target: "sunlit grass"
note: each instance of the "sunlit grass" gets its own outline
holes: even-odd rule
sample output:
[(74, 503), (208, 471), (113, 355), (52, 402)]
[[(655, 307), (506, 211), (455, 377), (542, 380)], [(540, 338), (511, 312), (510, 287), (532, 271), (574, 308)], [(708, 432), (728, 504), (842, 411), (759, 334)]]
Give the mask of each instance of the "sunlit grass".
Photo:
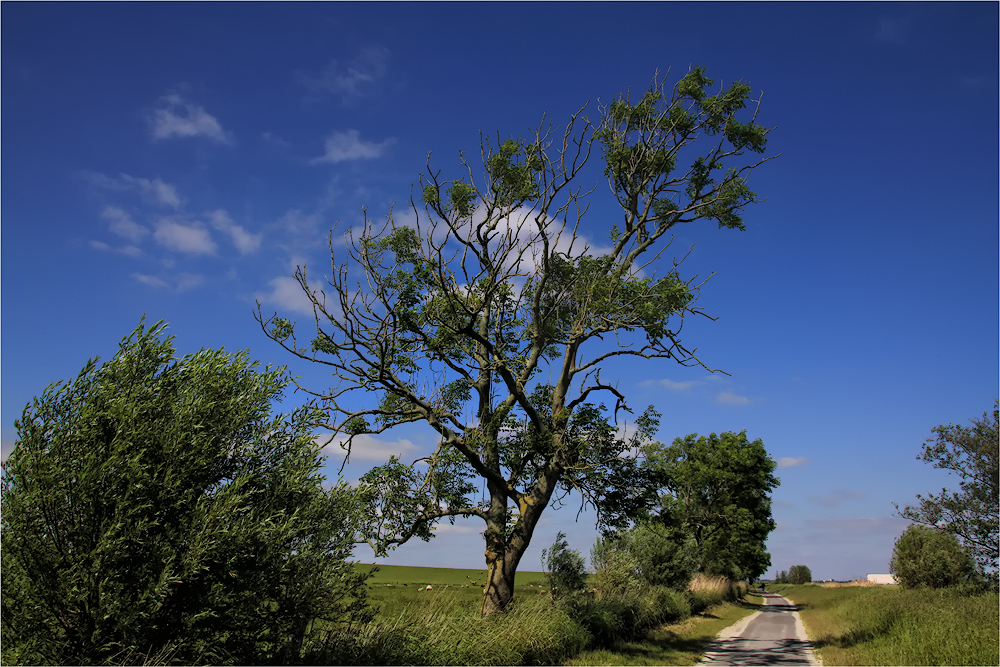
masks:
[(805, 585), (774, 588), (798, 606), (808, 634), (826, 665), (1000, 665), (1000, 616), (998, 595), (994, 592), (969, 597), (947, 590), (905, 590), (894, 586), (833, 588)]

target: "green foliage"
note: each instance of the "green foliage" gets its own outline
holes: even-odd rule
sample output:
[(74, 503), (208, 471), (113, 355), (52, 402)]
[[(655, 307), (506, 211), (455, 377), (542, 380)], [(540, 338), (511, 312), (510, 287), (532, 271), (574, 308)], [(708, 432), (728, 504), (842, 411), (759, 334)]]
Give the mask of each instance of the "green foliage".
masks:
[(725, 576), (733, 580), (754, 579), (760, 576), (770, 564), (770, 556), (764, 549), (767, 536), (776, 527), (771, 515), (771, 490), (780, 483), (773, 474), (776, 464), (768, 455), (761, 440), (749, 441), (745, 431), (738, 433), (727, 432), (702, 438), (694, 434), (676, 440), (669, 448), (657, 443), (645, 449), (647, 464), (657, 480), (661, 493), (659, 506), (651, 520), (666, 534), (688, 536), (696, 543), (698, 571), (707, 574)]
[(794, 565), (788, 570), (785, 583), (797, 585), (811, 582), (812, 578), (811, 570), (806, 565)]
[(594, 582), (596, 589), (605, 597), (622, 597), (645, 586), (641, 573), (639, 560), (627, 549), (622, 547), (620, 540), (613, 535), (608, 535), (600, 538), (592, 547), (590, 556), (591, 564), (595, 571)]
[(917, 496), (918, 506), (907, 506), (899, 515), (914, 522), (938, 528), (959, 537), (975, 558), (981, 572), (996, 571), (1000, 554), (1000, 471), (998, 467), (998, 452), (1000, 448), (1000, 402), (996, 402), (992, 415), (984, 413), (981, 419), (972, 420), (972, 427), (950, 425), (933, 427), (937, 437), (926, 442), (920, 459), (930, 463), (935, 467), (947, 470), (960, 476), (959, 491), (942, 490), (939, 495)]
[(776, 576), (774, 583), (781, 584), (786, 584), (790, 583), (789, 580), (789, 575), (788, 571), (782, 570)]
[(968, 552), (953, 535), (931, 527), (916, 524), (910, 526), (896, 541), (890, 563), (890, 571), (904, 588), (928, 587), (937, 588), (952, 586), (969, 580), (975, 570), (975, 565)]
[(251, 663), (298, 660), (310, 624), (317, 618), (333, 626), (366, 617), (364, 576), (347, 563), (357, 515), (351, 490), (341, 483), (324, 490), (318, 470), (321, 462), (310, 428), (317, 415), (308, 407), (271, 418), (269, 409), (289, 380), (282, 370), (257, 368), (244, 353), (204, 350), (175, 360), (171, 338), (159, 339), (166, 325), (140, 326), (122, 342), (114, 358), (100, 366), (92, 359), (72, 382), (52, 384), (23, 411), (17, 426), (17, 444), (2, 469), (2, 605), (4, 662), (99, 664), (131, 655), (171, 655), (176, 662)]
[(557, 588), (560, 593), (571, 593), (585, 588), (587, 581), (587, 574), (583, 558), (578, 551), (569, 549), (564, 532), (557, 532), (556, 540), (549, 549), (543, 549), (541, 556), (543, 567), (554, 596)]
[[(628, 556), (627, 562), (634, 564), (634, 570), (645, 585), (663, 586), (677, 590), (685, 590), (697, 569), (697, 546), (692, 537), (680, 530), (672, 530), (661, 524), (649, 521), (640, 521), (627, 530), (610, 533), (601, 538), (601, 546), (596, 550), (615, 549), (627, 552)], [(607, 556), (602, 556), (602, 562), (615, 561)]]
[[(502, 610), (510, 601), (514, 573), (546, 508), (577, 492), (606, 526), (623, 526), (656, 499), (650, 473), (631, 453), (651, 443), (659, 418), (651, 408), (634, 419), (635, 430), (621, 430), (619, 418), (633, 414), (617, 383), (600, 378), (620, 356), (673, 360), (681, 365), (706, 366), (679, 338), (684, 317), (702, 312), (695, 304), (700, 289), (663, 258), (674, 225), (712, 219), (722, 227), (743, 229), (742, 210), (756, 198), (746, 185), (747, 176), (764, 162), (767, 130), (757, 123), (745, 83), (710, 92), (713, 83), (699, 67), (670, 89), (657, 78), (635, 104), (626, 96), (600, 108), (601, 119), (595, 127), (579, 110), (557, 134), (546, 121), (527, 139), (481, 137), (481, 172), (462, 154), (458, 173), (448, 178), (429, 166), (410, 202), (412, 224), (398, 222), (391, 211), (383, 225), (367, 219), (332, 260), (335, 267), (323, 291), (311, 289), (302, 268), (295, 275), (314, 308), (315, 320), (300, 347), (291, 321), (257, 312), (263, 331), (295, 356), (325, 365), (334, 376), (329, 392), (319, 392), (331, 432), (345, 436), (348, 449), (356, 435), (382, 433), (398, 425), (423, 423), (437, 434), (439, 448), (418, 462), (393, 461), (363, 478), (360, 495), (374, 520), (362, 536), (380, 554), (414, 537), (428, 539), (435, 521), (464, 515), (483, 519), (489, 577), (483, 614)], [(585, 176), (591, 155), (600, 152), (622, 219), (611, 222), (613, 246), (596, 253), (578, 234), (593, 191)], [(717, 562), (739, 541), (755, 550), (756, 533), (739, 532), (731, 543), (712, 542)], [(749, 571), (759, 566), (764, 554), (739, 553), (738, 559)]]

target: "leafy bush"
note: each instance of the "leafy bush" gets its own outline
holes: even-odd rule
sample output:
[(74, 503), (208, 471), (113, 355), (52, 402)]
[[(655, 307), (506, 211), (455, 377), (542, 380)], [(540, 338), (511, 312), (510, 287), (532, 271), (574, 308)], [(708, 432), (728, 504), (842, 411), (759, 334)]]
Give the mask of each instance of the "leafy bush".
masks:
[(638, 559), (625, 548), (621, 538), (611, 536), (600, 538), (591, 549), (591, 563), (595, 570), (594, 583), (601, 597), (623, 597), (644, 587)]
[(622, 536), (623, 547), (636, 559), (640, 576), (648, 585), (665, 586), (679, 590), (686, 589), (696, 571), (698, 553), (697, 546), (693, 538), (682, 531), (671, 530), (664, 526), (653, 523), (639, 523)]
[(171, 338), (158, 339), (165, 326), (160, 322), (147, 330), (141, 325), (122, 341), (114, 358), (99, 367), (92, 359), (73, 382), (50, 385), (16, 421), (17, 444), (2, 468), (2, 581), (3, 661), (10, 663), (98, 663), (159, 654), (178, 662), (251, 663), (299, 660), (311, 621), (319, 617), (329, 624), (367, 618), (364, 579), (348, 562), (356, 515), (351, 490), (342, 484), (323, 489), (318, 448), (311, 433), (312, 411), (305, 407), (288, 416), (268, 416), (288, 379), (280, 369), (257, 370), (246, 354), (204, 350), (175, 361)]
[(583, 589), (586, 585), (587, 574), (583, 558), (578, 551), (569, 549), (565, 534), (560, 531), (557, 535), (556, 540), (550, 549), (543, 549), (541, 557), (543, 566), (546, 573), (550, 588), (555, 596), (556, 590), (569, 593)]
[(939, 588), (955, 585), (970, 579), (975, 571), (975, 564), (968, 552), (954, 536), (941, 530), (921, 525), (913, 524), (896, 541), (890, 564), (890, 571), (904, 588), (928, 587)]

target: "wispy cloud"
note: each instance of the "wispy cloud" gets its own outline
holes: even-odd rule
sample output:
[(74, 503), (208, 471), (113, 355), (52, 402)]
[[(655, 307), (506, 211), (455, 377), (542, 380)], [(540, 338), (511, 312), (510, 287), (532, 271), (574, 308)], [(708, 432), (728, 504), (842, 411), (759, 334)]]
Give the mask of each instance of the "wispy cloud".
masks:
[(738, 395), (730, 391), (726, 390), (716, 394), (714, 402), (725, 405), (746, 405), (752, 402), (749, 397)]
[(241, 226), (234, 222), (225, 210), (219, 209), (208, 214), (210, 224), (217, 230), (229, 235), (233, 243), (242, 255), (246, 255), (257, 251), (261, 245), (262, 234), (250, 234)]
[(140, 242), (144, 237), (150, 233), (149, 229), (134, 221), (126, 211), (118, 207), (112, 206), (106, 206), (100, 216), (109, 222), (109, 228), (112, 233), (127, 239), (134, 244)]
[(90, 246), (96, 249), (106, 252), (111, 252), (125, 255), (131, 257), (138, 257), (142, 255), (142, 251), (139, 247), (132, 245), (127, 245), (119, 247), (115, 247), (101, 241), (94, 240), (90, 241)]
[(361, 140), (359, 131), (351, 129), (344, 132), (335, 132), (328, 137), (325, 142), (325, 154), (312, 160), (311, 164), (332, 163), (362, 159), (370, 159), (380, 157), (384, 152), (395, 140), (390, 138), (379, 143)]
[[(411, 458), (421, 449), (408, 439), (403, 439), (392, 441), (381, 440), (370, 435), (364, 434), (355, 437), (352, 442), (350, 456), (352, 460), (384, 462), (394, 455), (403, 459)], [(329, 456), (342, 457), (347, 453), (340, 445), (346, 441), (347, 437), (337, 437), (323, 448), (323, 452)], [(325, 443), (329, 436), (317, 436), (317, 442)]]
[(707, 384), (705, 381), (698, 380), (688, 381), (675, 381), (668, 379), (661, 379), (657, 380), (649, 380), (641, 382), (639, 386), (651, 386), (664, 388), (674, 392), (682, 392), (687, 391), (693, 388)]
[(377, 47), (363, 50), (356, 57), (345, 63), (335, 59), (331, 60), (326, 68), (316, 76), (297, 72), (297, 81), (313, 93), (332, 94), (338, 96), (342, 102), (350, 102), (361, 96), (382, 79), (387, 71), (390, 53), (388, 49)]
[(189, 254), (204, 254), (208, 255), (215, 254), (217, 247), (207, 230), (197, 225), (184, 224), (167, 219), (164, 219), (157, 223), (153, 237), (159, 244), (171, 250)]
[(202, 275), (186, 273), (182, 273), (166, 278), (148, 274), (132, 273), (134, 279), (146, 285), (159, 289), (165, 289), (177, 292), (183, 292), (194, 288), (202, 284), (204, 280)]
[(174, 186), (165, 182), (158, 178), (151, 179), (135, 177), (122, 173), (116, 178), (97, 172), (85, 171), (82, 175), (87, 181), (96, 186), (106, 189), (120, 191), (137, 190), (143, 199), (152, 203), (177, 209), (183, 203)]
[(171, 138), (189, 138), (200, 137), (222, 143), (231, 143), (231, 137), (222, 127), (218, 120), (202, 107), (189, 103), (178, 95), (168, 95), (160, 99), (161, 106), (153, 111), (149, 118), (153, 138), (159, 140)]
[(825, 496), (821, 497), (815, 496), (808, 496), (807, 499), (813, 502), (829, 507), (836, 507), (849, 500), (864, 498), (867, 495), (863, 492), (850, 492), (839, 489), (835, 489)]
[(910, 33), (910, 29), (912, 21), (911, 17), (882, 17), (878, 22), (877, 26), (874, 32), (874, 36), (877, 41), (900, 45), (906, 43)]
[(804, 457), (780, 457), (777, 461), (777, 466), (780, 468), (787, 468), (800, 466), (808, 463), (808, 459)]
[(283, 276), (272, 279), (268, 283), (269, 287), (267, 291), (254, 293), (256, 300), (263, 304), (271, 305), (279, 309), (307, 315), (313, 315), (313, 304), (295, 279), (291, 277)]

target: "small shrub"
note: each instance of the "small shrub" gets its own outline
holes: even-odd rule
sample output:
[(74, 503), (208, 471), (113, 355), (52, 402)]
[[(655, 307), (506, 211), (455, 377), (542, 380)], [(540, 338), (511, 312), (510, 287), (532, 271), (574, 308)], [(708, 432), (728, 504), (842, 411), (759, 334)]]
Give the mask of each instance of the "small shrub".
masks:
[(554, 596), (556, 590), (565, 593), (570, 593), (583, 589), (586, 585), (587, 575), (583, 558), (578, 551), (569, 549), (565, 534), (560, 531), (557, 535), (556, 540), (550, 549), (543, 549), (541, 559), (549, 584)]
[(591, 549), (591, 562), (595, 570), (594, 580), (595, 586), (602, 597), (622, 597), (635, 592), (645, 587), (640, 572), (638, 560), (615, 539), (601, 538)]

